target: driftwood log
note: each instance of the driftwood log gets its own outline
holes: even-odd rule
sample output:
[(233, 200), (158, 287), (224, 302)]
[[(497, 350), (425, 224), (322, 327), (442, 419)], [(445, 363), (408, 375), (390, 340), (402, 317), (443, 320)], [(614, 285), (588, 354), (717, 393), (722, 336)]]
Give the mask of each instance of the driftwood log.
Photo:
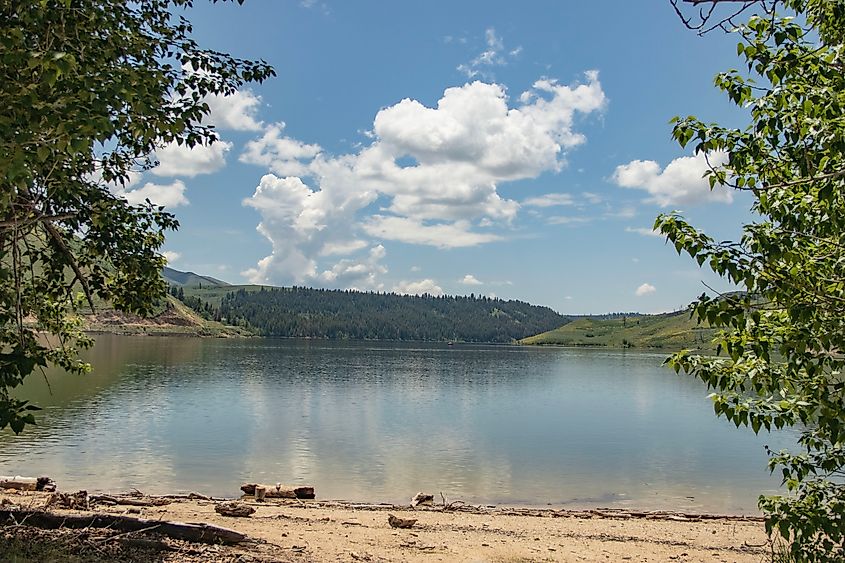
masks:
[(219, 514), (230, 517), (247, 517), (254, 513), (256, 509), (251, 506), (234, 502), (225, 502), (223, 503), (219, 503), (215, 505), (215, 511)]
[(403, 528), (405, 529), (412, 528), (417, 521), (416, 519), (406, 519), (397, 517), (389, 513), (388, 517), (388, 521), (389, 525), (393, 528)]
[(240, 488), (243, 493), (250, 496), (255, 496), (256, 487), (265, 487), (265, 498), (282, 498), (315, 499), (314, 486), (298, 486), (278, 484), (272, 485), (267, 484), (245, 483)]
[(48, 477), (42, 476), (43, 477), (0, 476), (0, 488), (9, 489), (13, 489), (29, 491), (56, 491), (56, 484)]
[(170, 504), (172, 501), (166, 498), (142, 498), (106, 495), (91, 495), (89, 498), (90, 502), (111, 505), (122, 505), (144, 507), (164, 506)]
[(215, 544), (220, 543), (238, 543), (248, 539), (246, 535), (231, 529), (205, 524), (200, 524), (144, 519), (118, 515), (106, 514), (79, 515), (59, 514), (34, 510), (18, 510), (0, 509), (0, 523), (11, 523), (46, 529), (70, 528), (74, 529), (91, 528), (107, 528), (122, 532), (154, 532), (172, 538), (191, 542)]

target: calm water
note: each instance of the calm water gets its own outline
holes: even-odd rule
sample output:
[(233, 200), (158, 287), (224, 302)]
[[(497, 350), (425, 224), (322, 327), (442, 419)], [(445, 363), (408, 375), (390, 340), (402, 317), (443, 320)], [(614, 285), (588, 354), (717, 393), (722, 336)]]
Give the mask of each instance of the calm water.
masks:
[(704, 386), (661, 367), (662, 354), (597, 350), (370, 343), (101, 336), (90, 357), (96, 372), (84, 377), (50, 374), (51, 395), (42, 379), (33, 376), (24, 393), (43, 406), (39, 425), (18, 436), (0, 432), (0, 474), (51, 475), (63, 489), (125, 490), (133, 486), (148, 492), (196, 491), (234, 497), (242, 480), (314, 484), (319, 498), (404, 502), (420, 490), (470, 502), (581, 506), (625, 506), (754, 513), (758, 494), (776, 490), (779, 482), (767, 474), (764, 443), (776, 449), (793, 445), (787, 434), (757, 436), (714, 417)]

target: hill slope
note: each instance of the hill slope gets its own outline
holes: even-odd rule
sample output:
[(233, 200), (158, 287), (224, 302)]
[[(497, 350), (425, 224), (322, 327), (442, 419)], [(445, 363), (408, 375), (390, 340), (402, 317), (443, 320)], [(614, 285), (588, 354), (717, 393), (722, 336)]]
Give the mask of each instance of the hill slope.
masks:
[(177, 289), (171, 292), (205, 317), (219, 320), (229, 324), (250, 327), (265, 336), (346, 339), (489, 342), (509, 342), (559, 326), (569, 320), (550, 309), (519, 301), (467, 296), (417, 296), (338, 290), (313, 289), (301, 287), (279, 288), (255, 286), (234, 286), (230, 287)]
[(170, 268), (165, 266), (162, 270), (162, 277), (172, 286), (195, 287), (222, 287), (229, 286), (230, 284), (209, 276), (204, 276), (191, 272), (184, 272)]
[(520, 340), (520, 344), (537, 345), (588, 346), (652, 348), (660, 349), (703, 348), (711, 348), (710, 343), (714, 330), (702, 325), (698, 325), (691, 319), (688, 310), (660, 315), (645, 315), (606, 319), (594, 318), (580, 318), (555, 329)]
[(251, 332), (241, 327), (226, 326), (216, 321), (204, 318), (176, 298), (169, 296), (160, 304), (155, 314), (145, 318), (116, 310), (106, 303), (100, 303), (95, 312), (81, 315), (85, 324), (85, 331), (133, 335), (153, 334), (158, 335), (213, 336), (251, 336)]

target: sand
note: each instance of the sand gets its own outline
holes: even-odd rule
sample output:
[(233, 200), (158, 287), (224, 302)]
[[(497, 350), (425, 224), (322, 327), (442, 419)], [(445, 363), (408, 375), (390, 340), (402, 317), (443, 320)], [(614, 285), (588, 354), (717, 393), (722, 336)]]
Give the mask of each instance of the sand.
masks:
[[(246, 518), (223, 517), (215, 512), (216, 501), (177, 499), (164, 506), (138, 507), (94, 505), (93, 510), (150, 519), (209, 523), (246, 533), (252, 541), (232, 547), (204, 546), (188, 549), (177, 541), (177, 551), (160, 554), (160, 561), (441, 561), (506, 562), (529, 561), (563, 561), (742, 562), (757, 563), (767, 559), (770, 550), (760, 517), (718, 517), (610, 510), (576, 511), (473, 507), (461, 505), (410, 508), (325, 501), (269, 500), (262, 503), (245, 501), (257, 510)], [(31, 492), (3, 492), (0, 501), (25, 508), (43, 508), (50, 494)], [(411, 529), (394, 529), (388, 525), (388, 515), (418, 520)], [(57, 513), (86, 513), (50, 508)]]

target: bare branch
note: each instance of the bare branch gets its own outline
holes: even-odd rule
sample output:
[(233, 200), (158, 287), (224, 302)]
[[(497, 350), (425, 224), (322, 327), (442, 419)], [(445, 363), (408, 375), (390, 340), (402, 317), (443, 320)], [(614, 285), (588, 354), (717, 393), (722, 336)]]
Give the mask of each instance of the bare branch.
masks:
[[(718, 28), (728, 32), (737, 27), (733, 20), (757, 4), (765, 13), (774, 13), (774, 8), (778, 0), (773, 0), (769, 5), (766, 0), (680, 0), (684, 3), (699, 8), (697, 15), (687, 17), (679, 5), (679, 0), (670, 0), (672, 7), (684, 26), (702, 36)], [(713, 22), (714, 13), (718, 4), (734, 4), (730, 14)]]

